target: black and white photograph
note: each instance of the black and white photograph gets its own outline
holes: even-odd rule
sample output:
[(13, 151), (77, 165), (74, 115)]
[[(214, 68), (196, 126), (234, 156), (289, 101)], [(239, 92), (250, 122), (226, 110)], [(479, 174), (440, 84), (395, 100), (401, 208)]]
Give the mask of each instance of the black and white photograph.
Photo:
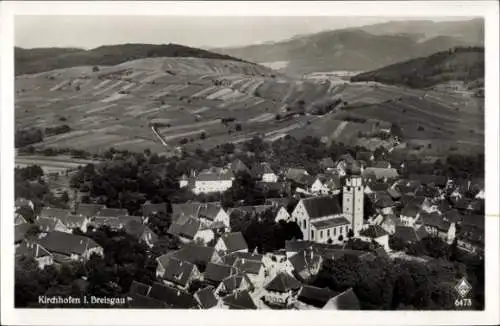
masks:
[[(264, 8), (249, 15), (225, 13), (223, 2), (209, 15), (187, 10), (182, 15), (159, 11), (153, 15), (81, 11), (35, 14), (10, 14), (10, 49), (12, 62), (2, 59), (2, 116), (2, 139), (8, 132), (10, 141), (2, 141), (2, 235), (11, 234), (2, 248), (2, 270), (11, 269), (10, 290), (2, 289), (2, 302), (8, 294), (13, 311), (56, 313), (95, 311), (116, 320), (99, 321), (127, 323), (121, 309), (134, 311), (139, 321), (151, 311), (167, 321), (175, 310), (267, 310), (306, 311), (328, 325), (340, 310), (361, 316), (366, 311), (418, 313), (432, 311), (450, 312), (459, 323), (458, 310), (485, 314), (483, 324), (498, 322), (498, 189), (498, 120), (498, 94), (498, 62), (492, 66), (485, 52), (499, 46), (487, 41), (487, 34), (498, 11), (498, 3), (485, 1), (460, 15), (447, 15), (442, 6), (427, 15), (411, 16), (411, 0), (399, 15), (360, 11), (359, 15), (335, 13), (307, 14), (266, 13)], [(9, 88), (6, 92), (4, 74), (12, 72)], [(253, 324), (263, 322), (255, 311)], [(496, 13), (486, 18), (484, 7)], [(496, 292), (489, 302), (487, 292)], [(120, 9), (118, 2), (107, 6)], [(401, 325), (411, 321), (400, 317)]]

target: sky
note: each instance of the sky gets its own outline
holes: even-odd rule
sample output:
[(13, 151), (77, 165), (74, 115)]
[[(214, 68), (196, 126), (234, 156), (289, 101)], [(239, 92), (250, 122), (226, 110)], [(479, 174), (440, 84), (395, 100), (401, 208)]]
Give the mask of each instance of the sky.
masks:
[[(321, 31), (373, 24), (394, 20), (400, 20), (405, 18), (387, 17), (275, 17), (203, 17), (143, 16), (43, 16), (15, 16), (15, 45), (24, 48), (47, 47), (73, 47), (89, 49), (103, 45), (108, 45), (128, 43), (146, 43), (155, 44), (174, 43), (201, 48), (239, 46), (287, 39), (297, 35), (316, 33)], [(436, 21), (470, 19), (461, 17), (431, 18), (424, 18), (412, 17), (411, 19), (427, 19)]]

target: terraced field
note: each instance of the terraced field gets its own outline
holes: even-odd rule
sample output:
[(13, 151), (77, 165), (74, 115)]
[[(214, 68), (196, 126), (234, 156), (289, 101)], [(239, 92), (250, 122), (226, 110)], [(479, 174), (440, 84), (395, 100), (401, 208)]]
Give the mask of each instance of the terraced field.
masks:
[[(45, 138), (38, 147), (75, 148), (93, 152), (105, 151), (111, 147), (139, 151), (146, 149), (162, 153), (181, 144), (189, 149), (200, 147), (205, 148), (228, 142), (240, 142), (257, 135), (272, 140), (289, 134), (299, 137), (310, 135), (347, 143), (356, 143), (359, 131), (370, 132), (373, 124), (343, 121), (346, 114), (386, 121), (400, 125), (406, 138), (436, 142), (454, 141), (466, 147), (482, 147), (484, 134), (484, 105), (475, 99), (366, 83), (341, 83), (324, 79), (298, 80), (284, 76), (262, 66), (226, 60), (187, 58), (149, 58), (126, 62), (117, 66), (109, 67), (76, 67), (16, 77), (16, 128), (45, 128), (66, 124), (72, 128), (70, 132)], [(322, 116), (297, 116), (279, 121), (274, 118), (277, 114), (287, 110), (287, 106), (301, 102), (306, 109), (319, 100), (339, 97), (348, 105), (340, 112), (332, 112)], [(156, 123), (158, 133), (168, 146), (163, 144), (150, 128)], [(425, 130), (417, 130), (420, 125)]]

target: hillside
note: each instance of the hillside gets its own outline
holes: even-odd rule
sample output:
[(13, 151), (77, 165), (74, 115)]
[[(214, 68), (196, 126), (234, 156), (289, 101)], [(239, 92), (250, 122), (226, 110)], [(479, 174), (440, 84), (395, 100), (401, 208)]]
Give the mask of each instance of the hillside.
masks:
[(383, 121), (401, 126), (405, 141), (432, 142), (432, 149), (426, 145), (425, 150), (442, 155), (451, 152), (481, 151), (484, 134), (483, 100), (431, 91), (412, 90), (394, 86), (344, 82), (333, 78), (295, 79), (281, 75), (263, 66), (230, 60), (190, 58), (146, 58), (126, 62), (113, 66), (83, 66), (54, 70), (47, 72), (17, 76), (15, 83), (15, 110), (16, 136), (36, 138), (35, 148), (42, 150), (49, 148), (62, 150), (75, 149), (97, 154), (112, 148), (139, 151), (147, 149), (159, 153), (172, 153), (179, 145), (189, 150), (205, 149), (230, 142), (235, 144), (259, 136), (270, 141), (289, 135), (300, 137), (315, 135), (328, 141), (337, 141), (374, 148), (388, 143), (372, 137), (360, 137), (359, 133), (379, 133)]
[[(211, 49), (212, 51), (225, 54), (254, 62), (270, 64), (274, 62), (287, 62), (286, 66), (279, 71), (291, 74), (301, 74), (322, 71), (347, 70), (371, 70), (409, 59), (428, 55), (454, 47), (481, 44), (483, 39), (482, 29), (476, 28), (477, 22), (473, 23), (461, 22), (446, 22), (448, 28), (437, 28), (435, 33), (430, 33), (433, 29), (431, 23), (426, 29), (396, 28), (389, 23), (381, 26), (375, 25), (373, 34), (370, 26), (340, 30), (327, 31), (314, 34), (295, 37), (285, 41), (234, 48)], [(461, 27), (453, 29), (454, 23)], [(421, 22), (422, 27), (426, 24)], [(399, 22), (394, 22), (397, 26)]]
[(241, 61), (242, 60), (200, 49), (174, 44), (155, 45), (149, 44), (123, 44), (121, 45), (103, 46), (90, 50), (57, 48), (37, 49), (29, 49), (15, 48), (15, 71), (16, 75), (36, 73), (57, 69), (81, 66), (113, 66), (127, 61), (145, 58), (156, 57), (187, 57)]
[(374, 81), (389, 84), (403, 85), (416, 88), (425, 88), (440, 84), (459, 81), (465, 84), (475, 84), (475, 87), (482, 87), (480, 80), (484, 80), (484, 48), (478, 47), (471, 47), (469, 48), (456, 48), (452, 50), (439, 52), (432, 55), (411, 60), (395, 64), (379, 69), (359, 74), (351, 77), (351, 81), (355, 82), (360, 81)]
[(452, 21), (438, 22), (427, 20), (417, 20), (393, 21), (365, 26), (356, 28), (375, 35), (413, 35), (416, 40), (423, 41), (435, 38), (441, 36), (445, 36), (454, 38), (472, 45), (480, 45), (484, 44), (484, 19), (480, 18), (463, 21)]

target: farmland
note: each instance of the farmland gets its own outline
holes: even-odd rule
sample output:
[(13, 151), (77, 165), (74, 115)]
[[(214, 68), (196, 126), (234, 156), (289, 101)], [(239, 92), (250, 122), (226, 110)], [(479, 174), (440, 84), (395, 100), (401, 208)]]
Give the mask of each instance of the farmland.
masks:
[[(484, 106), (480, 99), (434, 91), (416, 90), (373, 83), (345, 83), (332, 78), (293, 79), (262, 66), (237, 61), (193, 58), (148, 58), (124, 62), (115, 66), (90, 66), (74, 67), (16, 77), (16, 129), (44, 128), (67, 125), (72, 129), (68, 133), (46, 136), (43, 141), (33, 145), (38, 148), (73, 148), (98, 154), (111, 148), (141, 151), (148, 149), (161, 154), (181, 144), (188, 149), (207, 148), (228, 142), (238, 143), (259, 135), (269, 141), (288, 135), (299, 137), (311, 135), (333, 141), (348, 143), (368, 143), (371, 139), (359, 139), (359, 132), (373, 132), (374, 121), (385, 121), (401, 126), (405, 140), (416, 142), (432, 142), (431, 148), (427, 144), (414, 146), (436, 151), (457, 151), (482, 150), (484, 133)], [(335, 98), (342, 98), (343, 106), (321, 116), (308, 113), (314, 102)], [(291, 115), (284, 119), (275, 118), (278, 114), (282, 115), (301, 102), (306, 112), (302, 115)], [(151, 130), (153, 124), (166, 145)], [(361, 118), (360, 122), (349, 120), (348, 116)]]

